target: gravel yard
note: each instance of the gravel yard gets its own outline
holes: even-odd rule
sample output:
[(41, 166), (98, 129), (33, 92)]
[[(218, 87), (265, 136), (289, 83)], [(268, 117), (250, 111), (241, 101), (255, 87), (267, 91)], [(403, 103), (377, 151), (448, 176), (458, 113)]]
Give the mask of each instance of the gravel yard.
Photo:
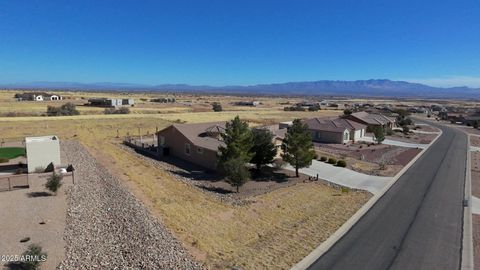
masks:
[(68, 163), (74, 164), (76, 171), (76, 185), (69, 191), (65, 233), (66, 251), (65, 259), (56, 269), (198, 269), (202, 268), (188, 253), (177, 239), (155, 218), (145, 208), (128, 190), (117, 178), (109, 174), (106, 169), (95, 160), (82, 145), (74, 141), (62, 142), (62, 146), (67, 154)]

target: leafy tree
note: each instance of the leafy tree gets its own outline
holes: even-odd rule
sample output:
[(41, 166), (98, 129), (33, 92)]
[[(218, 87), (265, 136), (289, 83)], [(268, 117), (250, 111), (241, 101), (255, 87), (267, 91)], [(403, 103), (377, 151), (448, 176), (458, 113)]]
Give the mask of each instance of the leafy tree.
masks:
[(250, 162), (256, 165), (257, 170), (260, 171), (261, 167), (264, 165), (272, 163), (277, 153), (277, 149), (273, 142), (273, 134), (269, 130), (263, 129), (255, 129), (252, 131), (253, 137), (253, 146), (251, 149), (253, 156)]
[(212, 104), (212, 108), (214, 112), (219, 112), (223, 111), (223, 109), (220, 103), (216, 102), (215, 102), (213, 103)]
[(299, 169), (310, 166), (312, 162), (316, 155), (313, 148), (313, 144), (311, 139), (311, 135), (306, 124), (302, 123), (300, 119), (294, 119), (292, 126), (288, 130), (282, 144), (282, 148), (283, 152), (282, 156), (283, 160), (287, 162), (295, 168), (296, 177), (299, 177)]
[(52, 192), (57, 193), (58, 189), (62, 186), (62, 182), (63, 176), (53, 172), (52, 175), (47, 180), (45, 187)]
[(223, 164), (223, 169), (227, 177), (226, 181), (231, 185), (235, 187), (236, 187), (236, 192), (238, 193), (239, 192), (239, 188), (245, 184), (249, 180), (250, 174), (246, 166), (245, 167), (245, 162), (243, 159), (239, 158), (235, 158), (227, 160)]
[(479, 125), (479, 121), (477, 120), (476, 119), (473, 123), (473, 128), (478, 129)]
[(375, 127), (373, 130), (374, 136), (374, 140), (379, 144), (380, 144), (385, 140), (385, 136), (383, 127), (378, 126), (380, 127)]
[[(251, 130), (249, 128), (247, 123), (237, 116), (231, 121), (226, 124), (225, 134), (224, 132), (221, 136), (226, 146), (219, 146), (220, 155), (219, 160), (219, 166), (225, 173), (231, 184), (237, 187), (237, 192), (239, 187), (243, 185), (248, 179), (248, 171), (244, 172), (247, 163), (252, 159), (253, 155), (250, 151), (253, 145), (253, 138)], [(233, 169), (234, 165), (243, 169)]]

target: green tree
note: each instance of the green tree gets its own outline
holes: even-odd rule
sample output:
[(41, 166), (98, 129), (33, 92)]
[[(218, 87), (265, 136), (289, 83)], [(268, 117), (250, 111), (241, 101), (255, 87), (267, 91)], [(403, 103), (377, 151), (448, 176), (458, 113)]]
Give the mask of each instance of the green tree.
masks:
[(253, 137), (253, 145), (250, 152), (254, 154), (250, 162), (256, 165), (256, 169), (260, 172), (261, 166), (272, 163), (277, 153), (277, 149), (273, 141), (273, 134), (269, 130), (263, 129), (255, 129), (252, 131)]
[[(237, 116), (231, 121), (226, 124), (225, 132), (221, 135), (225, 146), (220, 146), (219, 149), (220, 153), (219, 162), (219, 166), (226, 175), (228, 180), (232, 186), (236, 186), (238, 192), (238, 188), (244, 184), (248, 179), (249, 175), (246, 165), (251, 159), (253, 155), (250, 151), (253, 145), (253, 138), (251, 130), (249, 128), (247, 123)], [(234, 166), (242, 167), (239, 169), (235, 169)]]
[(62, 182), (63, 176), (53, 172), (52, 175), (47, 180), (45, 187), (52, 192), (57, 193), (58, 189), (62, 186)]
[(313, 148), (313, 144), (311, 139), (311, 135), (306, 124), (302, 123), (300, 119), (294, 119), (292, 126), (288, 130), (282, 144), (282, 148), (283, 152), (282, 156), (283, 160), (287, 162), (295, 168), (296, 177), (299, 177), (299, 169), (310, 166), (316, 154)]
[(379, 144), (380, 144), (385, 140), (385, 136), (383, 127), (379, 126), (373, 129), (374, 136), (374, 140)]
[(223, 163), (223, 169), (227, 177), (226, 181), (231, 185), (235, 187), (236, 187), (236, 192), (238, 193), (239, 192), (239, 188), (245, 184), (249, 180), (250, 174), (246, 166), (245, 167), (245, 162), (243, 159), (239, 158), (233, 158), (228, 160)]

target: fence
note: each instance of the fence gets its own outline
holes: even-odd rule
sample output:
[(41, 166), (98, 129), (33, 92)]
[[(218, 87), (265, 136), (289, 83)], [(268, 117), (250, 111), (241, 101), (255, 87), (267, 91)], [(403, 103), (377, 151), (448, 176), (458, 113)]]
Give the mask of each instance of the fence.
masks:
[(0, 176), (0, 191), (8, 191), (16, 189), (24, 188), (28, 188), (29, 186), (29, 178), (28, 174), (23, 174), (21, 175), (14, 175)]
[(140, 140), (137, 138), (130, 137), (126, 137), (123, 142), (126, 145), (133, 148), (136, 152), (149, 157), (151, 158), (158, 159), (159, 155), (158, 151), (157, 142), (154, 138), (149, 138), (149, 140), (144, 139), (146, 138), (141, 138)]

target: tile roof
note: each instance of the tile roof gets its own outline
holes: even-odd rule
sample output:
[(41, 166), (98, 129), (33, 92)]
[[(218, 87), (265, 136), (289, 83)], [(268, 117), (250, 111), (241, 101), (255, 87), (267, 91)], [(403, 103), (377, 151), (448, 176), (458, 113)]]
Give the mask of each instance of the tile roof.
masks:
[(373, 114), (365, 112), (355, 112), (350, 115), (361, 120), (369, 124), (376, 125), (384, 125), (390, 123), (394, 123), (396, 119), (380, 114)]
[(334, 132), (343, 132), (346, 130), (350, 131), (355, 130), (365, 129), (366, 127), (365, 125), (346, 119), (341, 118), (327, 119), (315, 118), (311, 118), (313, 119), (308, 119), (303, 121), (309, 126), (310, 129)]
[(214, 151), (217, 151), (219, 146), (224, 145), (224, 144), (220, 139), (220, 133), (223, 133), (225, 129), (225, 122), (212, 122), (208, 123), (184, 124), (178, 124), (176, 123), (172, 125), (175, 128), (185, 136), (189, 140), (195, 145), (204, 148)]

